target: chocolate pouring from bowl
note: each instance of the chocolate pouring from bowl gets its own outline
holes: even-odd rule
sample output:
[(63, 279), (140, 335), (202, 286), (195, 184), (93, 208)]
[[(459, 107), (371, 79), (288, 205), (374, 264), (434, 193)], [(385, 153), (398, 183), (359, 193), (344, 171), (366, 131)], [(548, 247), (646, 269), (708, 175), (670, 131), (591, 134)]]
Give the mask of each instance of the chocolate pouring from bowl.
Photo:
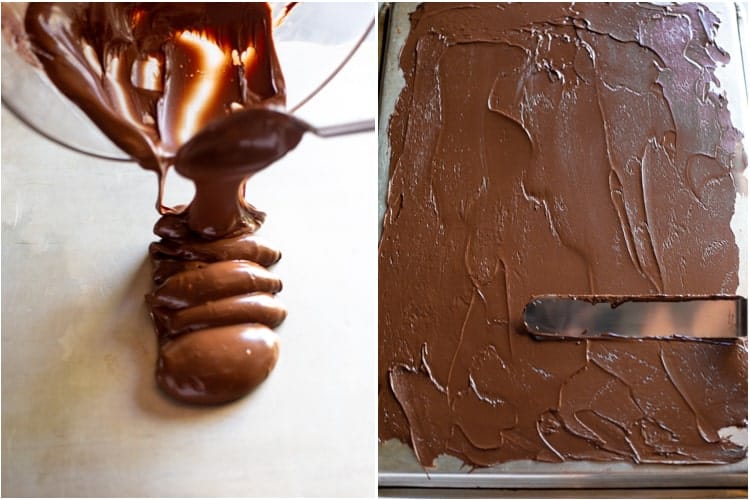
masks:
[[(146, 169), (157, 172), (160, 190), (157, 206), (162, 216), (153, 230), (161, 239), (148, 248), (154, 265), (154, 290), (149, 301), (160, 348), (156, 379), (163, 390), (176, 399), (197, 404), (212, 404), (232, 401), (252, 391), (270, 372), (278, 355), (277, 336), (271, 331), (285, 319), (287, 310), (274, 299), (280, 288), (266, 284), (279, 281), (264, 269), (278, 262), (282, 253), (254, 235), (266, 216), (244, 199), (247, 179), (293, 150), (307, 131), (326, 134), (286, 113), (271, 111), (286, 106), (285, 79), (275, 50), (270, 5), (259, 3), (239, 4), (150, 4), (144, 7), (121, 4), (34, 4), (28, 8), (23, 23), (30, 43), (50, 80), (83, 110), (102, 131)], [(195, 196), (189, 205), (169, 209), (162, 202), (165, 174), (172, 167), (195, 184)], [(174, 306), (160, 299), (167, 289), (187, 299), (190, 306)], [(334, 135), (368, 127), (357, 126), (326, 130)]]
[[(277, 24), (274, 29), (279, 57), (288, 77), (288, 110), (296, 112), (331, 82), (358, 50), (372, 28), (372, 10), (366, 4), (329, 4), (317, 6), (310, 4), (297, 4), (290, 10), (286, 3), (271, 3)], [(14, 115), (40, 135), (67, 148), (91, 156), (114, 161), (134, 161), (131, 155), (121, 150), (96, 127), (85, 114), (59, 92), (39, 68), (39, 63), (29, 64), (29, 59), (35, 57), (29, 50), (21, 28), (27, 3), (5, 3), (3, 7), (2, 65), (4, 74), (2, 85), (2, 102)], [(343, 25), (335, 31), (329, 28), (336, 23)], [(289, 15), (279, 23), (282, 11)], [(319, 128), (323, 132), (334, 126)], [(46, 99), (37, 99), (38, 95), (45, 95)], [(351, 124), (335, 125), (346, 128)]]

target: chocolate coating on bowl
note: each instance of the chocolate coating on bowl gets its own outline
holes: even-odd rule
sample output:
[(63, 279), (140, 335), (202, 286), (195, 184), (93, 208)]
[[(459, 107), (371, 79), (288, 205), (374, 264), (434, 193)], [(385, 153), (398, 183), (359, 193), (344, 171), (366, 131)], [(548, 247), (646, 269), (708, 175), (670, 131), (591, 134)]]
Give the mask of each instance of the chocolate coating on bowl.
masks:
[(58, 89), (80, 107), (111, 140), (146, 168), (156, 171), (161, 178), (179, 147), (207, 124), (228, 114), (231, 109), (264, 106), (283, 106), (285, 102), (285, 86), (271, 36), (270, 6), (266, 3), (217, 3), (64, 3), (30, 3), (26, 15), (25, 26), (31, 44), (47, 74)]
[(729, 59), (712, 38), (718, 19), (705, 6), (695, 5), (573, 4), (424, 4), (415, 11), (400, 61), (406, 79), (388, 128), (391, 150), (389, 195), (379, 251), (380, 274), (379, 439), (396, 438), (411, 444), (420, 463), (429, 467), (440, 454), (451, 454), (476, 467), (523, 459), (555, 462), (581, 460), (682, 464), (735, 462), (746, 456), (746, 450), (718, 434), (721, 428), (747, 424), (747, 352), (745, 340), (670, 339), (534, 340), (522, 329), (523, 306), (535, 295), (734, 295), (738, 285), (738, 250), (730, 225), (740, 173), (746, 164), (739, 131), (732, 126), (725, 98), (712, 90), (717, 65)]
[[(232, 401), (248, 393), (268, 376), (278, 357), (278, 335), (271, 330), (284, 320), (287, 311), (274, 296), (282, 289), (281, 280), (267, 269), (281, 258), (280, 252), (254, 234), (266, 216), (244, 200), (244, 188), (249, 177), (275, 162), (298, 144), (305, 130), (288, 115), (270, 109), (285, 106), (284, 82), (273, 44), (271, 10), (268, 3), (30, 4), (24, 21), (30, 43), (51, 81), (83, 110), (104, 133), (145, 168), (155, 171), (159, 178), (158, 209), (162, 215), (153, 230), (161, 239), (148, 248), (154, 265), (154, 290), (147, 297), (160, 344), (156, 381), (165, 392), (176, 399), (195, 404), (214, 404)], [(171, 166), (195, 183), (196, 195), (188, 207), (170, 208), (161, 205), (164, 175)]]

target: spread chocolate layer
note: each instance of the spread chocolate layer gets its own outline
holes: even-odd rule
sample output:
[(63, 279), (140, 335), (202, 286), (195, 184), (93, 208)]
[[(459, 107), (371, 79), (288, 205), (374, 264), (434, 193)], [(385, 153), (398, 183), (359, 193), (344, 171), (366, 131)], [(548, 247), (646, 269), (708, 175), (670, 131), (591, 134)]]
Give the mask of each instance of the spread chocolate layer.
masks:
[(623, 296), (734, 295), (738, 286), (738, 250), (730, 223), (746, 159), (713, 70), (730, 58), (713, 40), (719, 20), (707, 7), (694, 4), (671, 6), (624, 4), (466, 4), (422, 4), (413, 15), (400, 62), (406, 80), (388, 128), (391, 151), (389, 193), (379, 253), (380, 274), (379, 439), (396, 438), (411, 444), (420, 463), (429, 467), (440, 454), (451, 454), (479, 467), (522, 458), (543, 461), (587, 460), (679, 464), (738, 462), (747, 449), (728, 440), (721, 428), (747, 425), (747, 347), (744, 339), (609, 339), (535, 340), (523, 329), (523, 307), (536, 295)]
[[(285, 105), (284, 82), (273, 44), (271, 10), (267, 3), (97, 4), (30, 4), (24, 21), (31, 45), (51, 81), (86, 113), (107, 136), (145, 168), (157, 172), (159, 183), (158, 209), (162, 216), (153, 230), (161, 240), (152, 244), (149, 251), (154, 265), (154, 291), (145, 298), (152, 312), (160, 349), (156, 378), (163, 391), (177, 399), (191, 403), (210, 404), (229, 402), (248, 393), (268, 376), (278, 357), (278, 336), (271, 330), (282, 322), (287, 314), (274, 295), (281, 290), (281, 280), (265, 268), (279, 261), (280, 252), (254, 235), (266, 216), (244, 200), (245, 185), (251, 175), (271, 165), (298, 144), (305, 130), (286, 114), (271, 110)], [(187, 207), (169, 208), (162, 205), (165, 173), (172, 167), (195, 183), (195, 197)]]

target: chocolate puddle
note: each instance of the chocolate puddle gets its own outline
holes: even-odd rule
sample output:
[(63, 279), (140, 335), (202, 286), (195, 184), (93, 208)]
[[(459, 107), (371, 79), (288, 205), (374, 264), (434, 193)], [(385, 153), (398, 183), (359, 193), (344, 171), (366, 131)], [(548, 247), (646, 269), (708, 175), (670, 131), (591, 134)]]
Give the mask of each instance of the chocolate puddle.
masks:
[[(244, 186), (251, 175), (267, 167), (298, 145), (304, 131), (285, 114), (271, 110), (285, 106), (285, 85), (273, 44), (271, 10), (267, 3), (113, 4), (29, 4), (24, 25), (33, 50), (53, 83), (91, 118), (111, 140), (159, 178), (158, 210), (163, 214), (153, 231), (162, 239), (149, 247), (154, 267), (154, 290), (147, 297), (160, 345), (156, 380), (168, 395), (191, 404), (227, 403), (248, 393), (266, 378), (278, 358), (278, 335), (271, 330), (285, 319), (286, 311), (274, 296), (282, 289), (281, 281), (266, 268), (280, 260), (280, 252), (254, 235), (266, 216), (244, 200)], [(196, 194), (189, 206), (171, 209), (162, 205), (165, 173), (171, 166), (195, 183)]]
[(554, 462), (584, 460), (676, 464), (720, 464), (742, 460), (747, 450), (719, 434), (720, 428), (747, 426), (747, 351), (745, 339), (626, 339), (534, 340), (522, 328), (524, 305), (536, 295), (734, 295), (738, 286), (738, 249), (729, 224), (746, 159), (723, 97), (715, 92), (715, 68), (730, 57), (713, 40), (719, 19), (704, 6), (693, 4), (666, 7), (629, 4), (466, 4), (424, 4), (416, 10), (400, 60), (406, 83), (390, 121), (390, 185), (379, 253), (380, 290), (379, 315), (379, 438), (409, 442), (424, 467), (446, 452), (478, 467), (522, 459)]

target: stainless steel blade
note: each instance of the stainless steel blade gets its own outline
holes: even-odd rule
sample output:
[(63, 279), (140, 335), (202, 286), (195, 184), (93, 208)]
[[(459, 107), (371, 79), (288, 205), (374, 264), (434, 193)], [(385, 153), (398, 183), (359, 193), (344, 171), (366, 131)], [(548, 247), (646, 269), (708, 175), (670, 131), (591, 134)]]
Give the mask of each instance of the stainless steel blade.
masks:
[(534, 297), (524, 308), (524, 326), (530, 334), (538, 338), (645, 337), (666, 337), (673, 336), (703, 338), (731, 338), (747, 335), (747, 299), (736, 296), (663, 296), (647, 297), (625, 296), (568, 296), (546, 295)]

